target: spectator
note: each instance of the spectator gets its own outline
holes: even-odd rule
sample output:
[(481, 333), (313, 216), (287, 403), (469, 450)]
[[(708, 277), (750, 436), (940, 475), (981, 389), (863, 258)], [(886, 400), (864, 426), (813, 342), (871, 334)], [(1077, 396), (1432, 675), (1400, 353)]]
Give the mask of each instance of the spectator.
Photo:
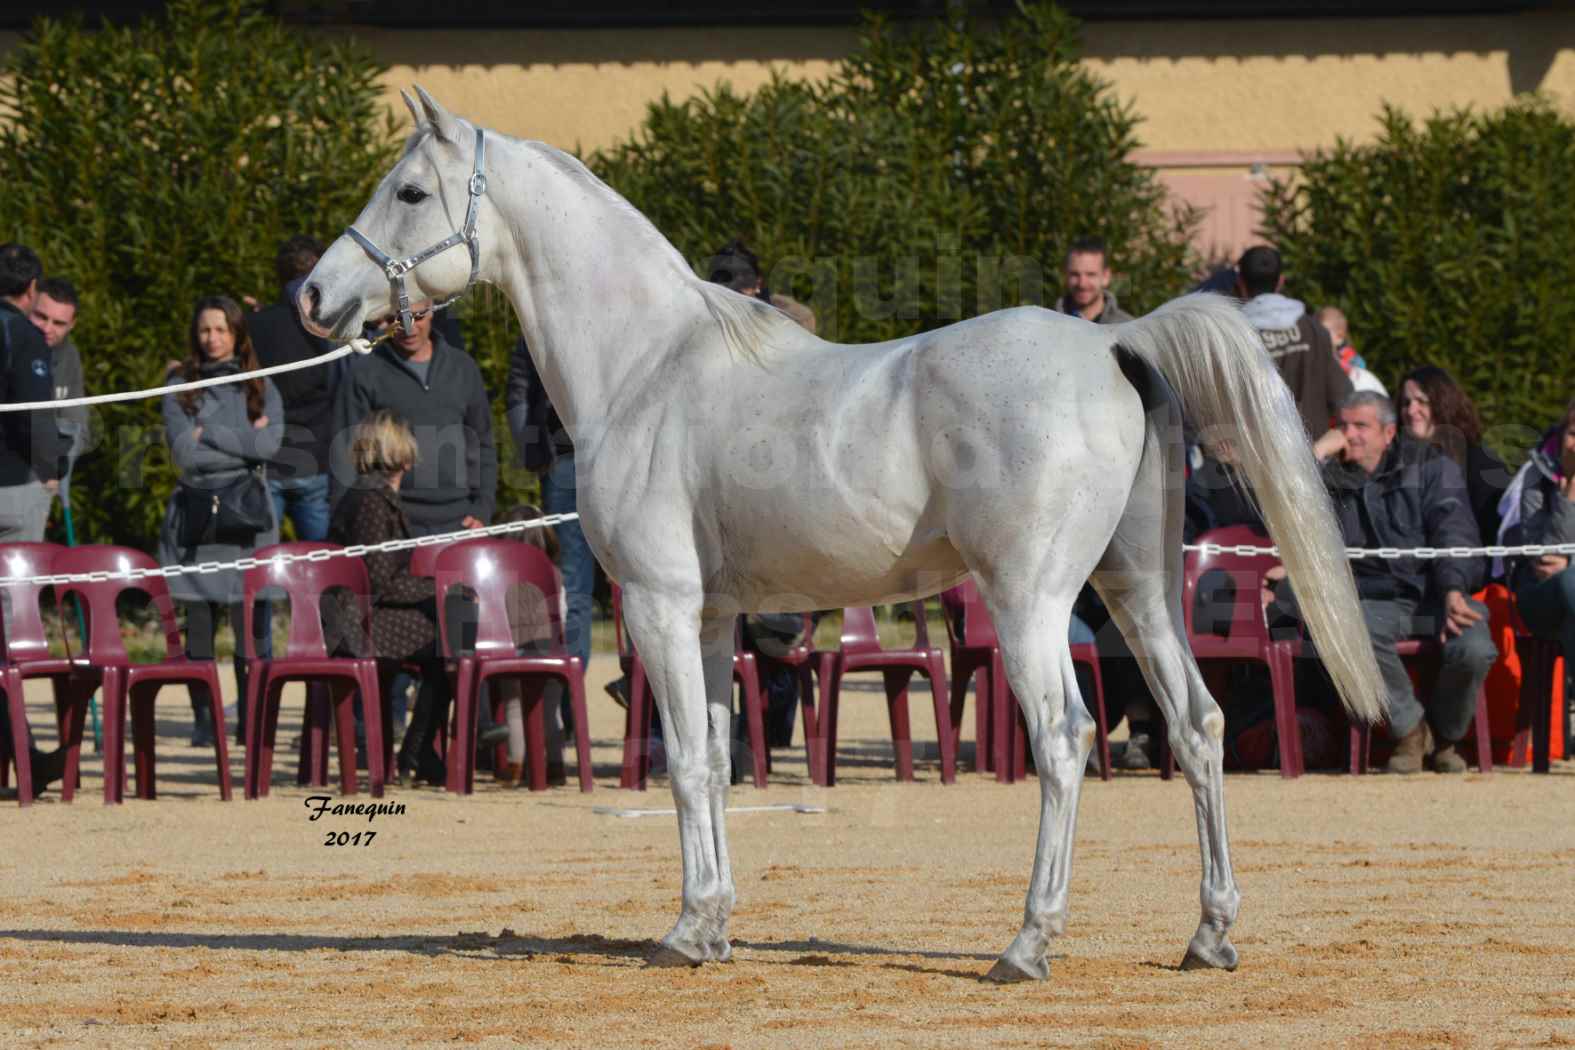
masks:
[[(167, 438), (180, 477), (169, 502), (158, 543), (162, 565), (236, 560), (278, 540), (278, 521), (266, 488), (266, 465), (279, 450), (284, 427), (280, 393), (268, 378), (260, 378), (165, 395), (162, 406)], [(232, 571), (185, 574), (170, 578), (170, 592), (186, 611), (186, 654), (193, 659), (212, 659), (220, 609), (227, 609), (230, 625), (236, 636), (234, 663), (237, 688), (236, 738), (244, 742), (248, 664), (243, 654), (243, 586), (240, 572)], [(239, 304), (225, 296), (212, 296), (197, 302), (188, 330), (189, 356), (170, 382), (176, 383), (252, 371), (259, 367)], [(211, 711), (193, 695), (194, 727), (192, 746), (212, 745)], [(254, 618), (256, 652), (261, 657), (271, 656), (271, 617), (265, 614)]]
[(1481, 444), (1482, 427), (1478, 413), (1471, 399), (1446, 371), (1435, 366), (1424, 366), (1409, 372), (1402, 381), (1398, 409), (1406, 430), (1413, 438), (1436, 446), (1449, 456), (1464, 473), (1471, 512), (1477, 523), (1480, 536), (1490, 539), (1498, 534), (1498, 504), (1512, 476), (1504, 462)]
[(732, 290), (764, 301), (780, 310), (809, 332), (816, 333), (817, 321), (812, 310), (789, 296), (771, 291), (765, 284), (762, 269), (756, 255), (747, 248), (741, 239), (736, 238), (717, 250), (709, 263), (707, 281), (725, 285)]
[(1131, 316), (1119, 307), (1115, 294), (1109, 291), (1112, 275), (1108, 264), (1106, 243), (1098, 237), (1083, 237), (1074, 241), (1068, 250), (1064, 270), (1065, 292), (1055, 308), (1063, 314), (1073, 314), (1097, 324), (1117, 324), (1132, 320)]
[[(1535, 449), (1517, 481), (1519, 490), (1517, 525), (1506, 537), (1509, 544), (1575, 544), (1575, 399), (1570, 400), (1561, 424)], [(1569, 555), (1547, 554), (1516, 559), (1509, 578), (1521, 616), (1537, 636), (1561, 643), (1566, 668), (1575, 667), (1575, 572), (1571, 572)]]
[[(54, 411), (0, 413), (0, 541), (42, 541), (59, 470), (60, 444)], [(0, 245), (0, 352), (4, 367), (0, 375), (0, 403), (28, 403), (55, 399), (51, 352), (43, 334), (29, 321), (43, 267), (33, 250), (14, 242)]]
[[(345, 370), (341, 361), (328, 365), (281, 373), (276, 380), (283, 401), (289, 405), (289, 421), (278, 453), (270, 464), (268, 485), (281, 524), (288, 514), (298, 540), (318, 541), (327, 538), (329, 522), (329, 450), (333, 431), (334, 391)], [(304, 330), (294, 304), (296, 292), (323, 252), (320, 242), (299, 234), (281, 243), (275, 259), (275, 273), (280, 289), (278, 301), (253, 313), (247, 320), (259, 363), (265, 367), (303, 361), (330, 351), (330, 344)]]
[[(552, 640), (550, 602), (556, 603), (559, 619), (563, 616), (566, 604), (562, 586), (556, 595), (545, 595), (518, 585), (509, 594), (509, 618), (515, 644), (520, 655), (544, 651)], [(508, 762), (495, 778), (509, 788), (518, 788), (526, 782), (526, 763), (522, 687), (517, 679), (501, 679), (494, 684), (504, 704), (508, 746)], [(562, 751), (563, 743), (562, 715), (563, 693), (561, 682), (554, 680), (546, 684), (542, 700), (546, 740), (546, 776), (549, 784), (562, 785), (566, 780)], [(541, 548), (554, 563), (558, 562), (559, 544), (553, 527), (547, 526), (516, 533), (518, 540)], [(504, 522), (530, 521), (544, 516), (539, 507), (522, 503), (499, 517)]]
[[(548, 515), (575, 513), (577, 504), (577, 472), (572, 438), (550, 401), (523, 337), (511, 355), (507, 382), (506, 413), (520, 465), (539, 475), (543, 507)], [(577, 519), (556, 525), (560, 567), (566, 602), (564, 627), (567, 650), (589, 667), (591, 621), (596, 561)], [(564, 702), (559, 705), (564, 730), (573, 730), (572, 713)], [(626, 697), (618, 694), (616, 682), (606, 687), (615, 700), (626, 704)]]
[[(354, 362), (338, 392), (334, 412), (334, 432), (344, 436), (364, 417), (386, 408), (406, 422), (418, 445), (417, 465), (402, 475), (401, 502), (414, 535), (421, 536), (484, 526), (495, 510), (497, 467), (489, 399), (478, 365), (470, 356), (450, 346), (441, 334), (434, 332), (430, 303), (416, 305), (412, 333), (394, 332), (392, 339)], [(349, 463), (344, 440), (334, 442), (336, 504), (346, 481), (357, 476)], [(395, 318), (388, 317), (383, 325), (394, 326)]]
[[(79, 352), (71, 337), (78, 315), (78, 300), (75, 287), (62, 277), (41, 280), (30, 318), (43, 334), (52, 354), (53, 381), (57, 399), (78, 398), (84, 395), (83, 371)], [(90, 437), (89, 411), (86, 405), (60, 409), (56, 423), (62, 453), (58, 471), (58, 494), (64, 507), (70, 508), (69, 482), (75, 462), (87, 445)]]
[[(373, 552), (366, 555), (372, 602), (370, 632), (382, 692), (390, 692), (403, 664), (413, 663), (421, 667), (421, 690), (398, 754), (396, 780), (403, 786), (419, 781), (440, 785), (446, 782), (445, 767), (432, 748), (435, 736), (447, 719), (450, 688), (437, 642), (435, 580), (410, 574), (410, 550)], [(349, 431), (346, 454), (357, 475), (335, 506), (329, 532), (334, 542), (344, 545), (372, 545), (416, 535), (403, 505), (402, 482), (419, 463), (419, 444), (410, 427), (391, 410), (376, 409)], [(328, 607), (325, 625), (331, 652), (363, 657), (360, 618), (353, 602), (343, 595)]]
[[(1280, 294), (1284, 284), (1281, 257), (1274, 248), (1263, 245), (1247, 249), (1238, 263), (1237, 292), (1245, 301), (1242, 311), (1258, 331), (1269, 354), (1294, 397), (1310, 440), (1328, 435), (1333, 417), (1354, 387), (1338, 363), (1329, 333), (1309, 316), (1303, 303)], [(1332, 434), (1328, 442), (1338, 444)]]
[[(335, 506), (343, 495), (345, 481), (359, 476), (348, 459), (346, 440), (357, 422), (384, 408), (405, 422), (416, 442), (418, 453), (413, 468), (402, 473), (400, 504), (413, 535), (420, 536), (480, 527), (489, 521), (495, 509), (497, 470), (490, 403), (477, 362), (436, 331), (430, 304), (417, 303), (411, 333), (394, 330), (391, 340), (353, 363), (339, 387), (334, 408), (331, 491)], [(391, 703), (396, 727), (403, 725), (411, 679), (402, 673), (390, 679)], [(381, 322), (385, 330), (397, 324), (392, 315)]]
[(1388, 397), (1387, 390), (1382, 383), (1366, 366), (1365, 360), (1358, 355), (1350, 340), (1347, 318), (1339, 308), (1334, 306), (1324, 306), (1317, 311), (1316, 318), (1329, 334), (1338, 360), (1356, 390), (1370, 390)]
[[(1498, 654), (1488, 628), (1486, 607), (1468, 598), (1482, 583), (1483, 558), (1421, 560), (1410, 557), (1397, 559), (1364, 558), (1353, 562), (1355, 582), (1389, 700), (1389, 723), (1398, 742), (1387, 768), (1394, 773), (1418, 772), (1428, 754), (1437, 772), (1464, 772), (1467, 764), (1455, 747), (1473, 721), (1477, 694)], [(1340, 411), (1340, 428), (1345, 439), (1344, 457), (1326, 465), (1324, 474), (1347, 545), (1370, 548), (1476, 547), (1480, 539), (1465, 499), (1465, 482), (1455, 462), (1432, 446), (1397, 432), (1394, 408), (1386, 397), (1366, 391), (1352, 393)], [(1395, 648), (1398, 640), (1429, 635), (1443, 642), (1442, 663), (1430, 705), (1424, 710)], [(1270, 619), (1298, 619), (1288, 588), (1281, 587)]]

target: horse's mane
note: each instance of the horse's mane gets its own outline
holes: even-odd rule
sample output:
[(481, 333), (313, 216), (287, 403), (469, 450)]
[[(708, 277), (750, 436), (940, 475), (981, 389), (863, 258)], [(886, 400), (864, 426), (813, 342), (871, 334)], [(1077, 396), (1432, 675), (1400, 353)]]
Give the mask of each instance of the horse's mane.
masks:
[(762, 366), (766, 352), (788, 341), (771, 338), (774, 333), (798, 332), (796, 323), (770, 304), (697, 277), (686, 259), (649, 219), (572, 155), (547, 144), (535, 141), (522, 141), (522, 145), (550, 166), (586, 188), (628, 224), (636, 239), (672, 264), (677, 277), (695, 292), (722, 333), (725, 344), (736, 356)]

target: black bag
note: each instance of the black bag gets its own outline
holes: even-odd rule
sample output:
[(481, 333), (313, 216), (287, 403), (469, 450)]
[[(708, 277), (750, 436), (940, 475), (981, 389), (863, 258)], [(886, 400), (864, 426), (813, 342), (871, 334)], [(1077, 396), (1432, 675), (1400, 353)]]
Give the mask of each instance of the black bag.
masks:
[(198, 488), (182, 484), (177, 487), (181, 513), (178, 543), (188, 549), (211, 544), (248, 544), (272, 525), (271, 497), (265, 479), (265, 468), (259, 465), (240, 477), (218, 488)]

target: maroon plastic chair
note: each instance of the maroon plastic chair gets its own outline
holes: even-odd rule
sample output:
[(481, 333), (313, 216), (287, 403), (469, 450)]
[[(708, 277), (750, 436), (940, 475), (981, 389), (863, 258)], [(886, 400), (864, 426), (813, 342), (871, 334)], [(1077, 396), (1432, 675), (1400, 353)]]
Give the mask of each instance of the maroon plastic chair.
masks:
[(615, 639), (621, 675), (627, 680), (628, 700), (626, 711), (623, 756), (620, 778), (620, 788), (645, 791), (648, 777), (652, 703), (649, 681), (642, 661), (625, 631), (621, 611), (621, 590), (616, 584), (612, 587)]
[[(995, 771), (998, 781), (1010, 782), (1026, 774), (1026, 728), (1007, 680), (995, 628), (974, 581), (970, 578), (940, 594), (950, 645), (951, 671), (951, 721), (960, 742), (960, 726), (969, 680), (978, 675), (975, 726), (979, 770)], [(1110, 780), (1111, 770), (1107, 720), (1097, 649), (1093, 644), (1079, 643), (1070, 646), (1074, 663), (1083, 663), (1091, 667), (1093, 684), (1092, 710), (1097, 724), (1101, 779)]]
[[(254, 799), (269, 795), (281, 695), (286, 684), (299, 681), (308, 687), (308, 703), (302, 731), (302, 780), (306, 780), (325, 767), (327, 718), (311, 692), (324, 689), (338, 739), (342, 794), (355, 794), (358, 788), (355, 733), (354, 700), (359, 694), (364, 718), (370, 791), (381, 798), (391, 758), (388, 705), (380, 689), (375, 657), (342, 657), (329, 655), (320, 610), (324, 594), (341, 588), (352, 594), (360, 621), (361, 653), (373, 653), (369, 630), (371, 613), (370, 586), (363, 560), (341, 556), (317, 561), (276, 559), (277, 555), (300, 555), (341, 549), (331, 543), (293, 542), (271, 545), (255, 553), (259, 564), (243, 573), (246, 656), (251, 660), (246, 711), (249, 720), (246, 757), (245, 798)], [(283, 592), (291, 605), (290, 630), (283, 657), (257, 658), (253, 633), (254, 604), (264, 591)]]
[[(566, 652), (561, 610), (555, 598), (562, 586), (559, 573), (546, 553), (536, 546), (506, 538), (483, 538), (445, 547), (436, 559), (437, 607), (444, 609), (451, 588), (463, 587), (475, 595), (477, 614), (475, 650), (470, 653), (458, 653), (449, 634), (448, 616), (438, 617), (444, 656), (454, 664), (457, 732), (447, 754), (448, 791), (472, 794), (474, 782), (478, 703), (482, 682), (496, 677), (520, 680), (525, 713), (531, 791), (547, 787), (543, 694), (547, 680), (562, 680), (570, 696), (581, 792), (591, 792), (593, 785), (583, 671), (579, 658)], [(508, 614), (509, 591), (516, 583), (528, 586), (545, 596), (552, 636), (548, 652), (518, 655)]]
[[(1399, 641), (1396, 645), (1396, 653), (1406, 662), (1420, 662), (1423, 680), (1436, 672), (1442, 655), (1442, 645), (1434, 638), (1413, 638)], [(1474, 729), (1477, 763), (1481, 773), (1491, 773), (1493, 769), (1491, 740), (1487, 712), (1486, 690), (1479, 688), (1475, 706)], [(1359, 775), (1370, 770), (1371, 727), (1364, 724), (1352, 723), (1349, 730), (1349, 773)]]
[[(1302, 651), (1298, 640), (1276, 640), (1270, 635), (1262, 602), (1263, 577), (1267, 571), (1282, 564), (1274, 555), (1249, 555), (1188, 551), (1184, 556), (1182, 606), (1189, 643), (1201, 667), (1229, 663), (1262, 663), (1269, 669), (1278, 742), (1280, 772), (1284, 778), (1295, 778), (1304, 772), (1295, 692), (1294, 659)], [(1195, 628), (1199, 584), (1205, 573), (1233, 588), (1226, 635)], [(1230, 526), (1207, 531), (1195, 541), (1201, 544), (1267, 546), (1270, 538), (1246, 526)], [(1209, 613), (1218, 611), (1211, 603)]]
[[(0, 588), (0, 603), (4, 606), (3, 629), (0, 633), (0, 665), (8, 683), (10, 674), (16, 673), (18, 684), (32, 678), (48, 678), (52, 684), (60, 741), (67, 750), (67, 763), (61, 799), (71, 802), (79, 779), (80, 749), (86, 715), (92, 694), (79, 665), (70, 658), (69, 641), (65, 658), (51, 654), (41, 613), (41, 599), (46, 587), (30, 583), (13, 583)], [(0, 545), (0, 578), (12, 580), (53, 574), (56, 555), (67, 548), (48, 543), (20, 542)], [(27, 757), (23, 692), (20, 684), (14, 689), (6, 685), (14, 741), (21, 750), (17, 760), (20, 804), (27, 805), (32, 801), (30, 766)], [(8, 785), (12, 755), (0, 755), (0, 786)]]
[(879, 643), (873, 611), (870, 607), (845, 608), (839, 649), (819, 652), (821, 754), (820, 761), (826, 787), (834, 785), (838, 717), (842, 677), (852, 671), (882, 671), (896, 755), (897, 779), (908, 782), (914, 780), (911, 737), (908, 714), (908, 683), (915, 672), (925, 675), (930, 682), (939, 743), (942, 784), (954, 783), (956, 736), (952, 730), (944, 656), (939, 648), (930, 645), (923, 601), (910, 602), (915, 616), (917, 635), (915, 646), (907, 649), (883, 649)]
[[(103, 695), (104, 791), (106, 805), (123, 802), (125, 766), (125, 725), (129, 707), (138, 798), (156, 798), (154, 704), (158, 691), (166, 685), (183, 684), (207, 693), (213, 718), (216, 761), (221, 799), (230, 800), (231, 789), (223, 699), (217, 665), (213, 660), (192, 660), (185, 656), (173, 605), (165, 578), (155, 576), (132, 580), (122, 575), (107, 579), (63, 584), (57, 591), (63, 608), (69, 595), (80, 601), (87, 620), (87, 645), (82, 668), (84, 688), (99, 688)], [(123, 646), (117, 614), (117, 598), (129, 590), (147, 594), (160, 619), (165, 637), (165, 659), (157, 664), (131, 664)], [(159, 568), (153, 558), (144, 552), (127, 547), (93, 545), (63, 549), (54, 560), (56, 574), (116, 573)], [(67, 769), (66, 783), (71, 783), (72, 771)]]
[[(654, 697), (643, 663), (624, 629), (621, 610), (621, 588), (613, 587), (614, 626), (621, 672), (627, 677), (629, 685), (629, 704), (626, 713), (623, 763), (620, 778), (620, 788), (646, 790), (650, 763), (649, 751), (654, 707)], [(762, 668), (758, 653), (744, 649), (736, 625), (733, 663), (733, 680), (740, 689), (751, 749), (753, 783), (758, 788), (766, 787), (771, 762), (764, 729), (764, 702), (761, 688)], [(806, 739), (812, 735), (813, 711), (806, 720)], [(815, 766), (813, 744), (809, 746), (812, 777)]]
[(1518, 710), (1518, 723), (1523, 726), (1529, 723), (1532, 745), (1532, 771), (1538, 773), (1549, 773), (1551, 765), (1551, 746), (1555, 682), (1562, 670), (1562, 647), (1558, 642), (1536, 637), (1525, 624), (1512, 600), (1510, 605), (1515, 649), (1520, 661), (1522, 674)]

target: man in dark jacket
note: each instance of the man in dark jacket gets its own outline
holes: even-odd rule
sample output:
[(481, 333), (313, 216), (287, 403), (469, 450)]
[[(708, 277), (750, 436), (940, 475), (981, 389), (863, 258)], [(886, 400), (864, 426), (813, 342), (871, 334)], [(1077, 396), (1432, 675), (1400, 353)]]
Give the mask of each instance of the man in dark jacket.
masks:
[[(42, 540), (59, 474), (60, 444), (55, 411), (41, 410), (23, 413), (11, 412), (0, 414), (0, 542)], [(44, 337), (29, 317), (43, 268), (36, 254), (24, 245), (8, 243), (0, 246), (0, 401), (7, 403), (47, 402), (55, 399), (51, 351)]]
[(412, 334), (397, 334), (370, 354), (355, 361), (339, 389), (335, 405), (332, 478), (335, 504), (357, 475), (348, 458), (348, 443), (353, 426), (375, 409), (388, 409), (407, 421), (416, 439), (419, 455), (417, 465), (403, 479), (400, 495), (413, 535), (426, 535), (484, 526), (494, 514), (498, 468), (489, 400), (479, 367), (470, 356), (452, 347), (433, 329), (430, 305), (417, 305)]
[[(1368, 558), (1353, 562), (1355, 582), (1389, 700), (1389, 723), (1398, 744), (1387, 766), (1390, 772), (1418, 772), (1429, 752), (1436, 772), (1464, 772), (1467, 765), (1455, 747), (1472, 723), (1478, 693), (1497, 655), (1484, 606), (1468, 598), (1483, 584), (1485, 559)], [(1339, 428), (1345, 440), (1344, 457), (1327, 463), (1324, 474), (1346, 545), (1368, 548), (1476, 547), (1481, 544), (1459, 467), (1436, 447), (1397, 434), (1395, 409), (1387, 397), (1361, 390), (1349, 396), (1339, 411)], [(1396, 650), (1396, 642), (1421, 635), (1442, 641), (1442, 664), (1430, 703), (1424, 710)]]
[[(283, 444), (269, 467), (268, 484), (280, 523), (288, 513), (298, 539), (319, 542), (327, 537), (329, 526), (329, 480), (330, 450), (334, 421), (334, 390), (345, 371), (341, 361), (329, 365), (292, 371), (272, 377), (287, 408)], [(275, 260), (276, 274), (281, 291), (279, 301), (254, 312), (246, 321), (259, 362), (264, 368), (309, 359), (331, 350), (327, 342), (305, 331), (294, 305), (296, 290), (322, 254), (322, 245), (307, 236), (293, 236), (281, 244)]]
[(1109, 288), (1112, 278), (1105, 241), (1096, 237), (1083, 237), (1073, 242), (1066, 256), (1064, 271), (1065, 292), (1055, 307), (1059, 312), (1076, 315), (1097, 324), (1118, 324), (1132, 320), (1131, 315), (1121, 309)]
[(1309, 439), (1319, 439), (1330, 431), (1330, 421), (1353, 388), (1339, 361), (1327, 330), (1315, 321), (1302, 302), (1280, 294), (1284, 284), (1281, 257), (1274, 248), (1262, 245), (1248, 249), (1241, 257), (1238, 267), (1237, 292), (1245, 301), (1242, 312), (1258, 331), (1265, 347), (1296, 400)]

